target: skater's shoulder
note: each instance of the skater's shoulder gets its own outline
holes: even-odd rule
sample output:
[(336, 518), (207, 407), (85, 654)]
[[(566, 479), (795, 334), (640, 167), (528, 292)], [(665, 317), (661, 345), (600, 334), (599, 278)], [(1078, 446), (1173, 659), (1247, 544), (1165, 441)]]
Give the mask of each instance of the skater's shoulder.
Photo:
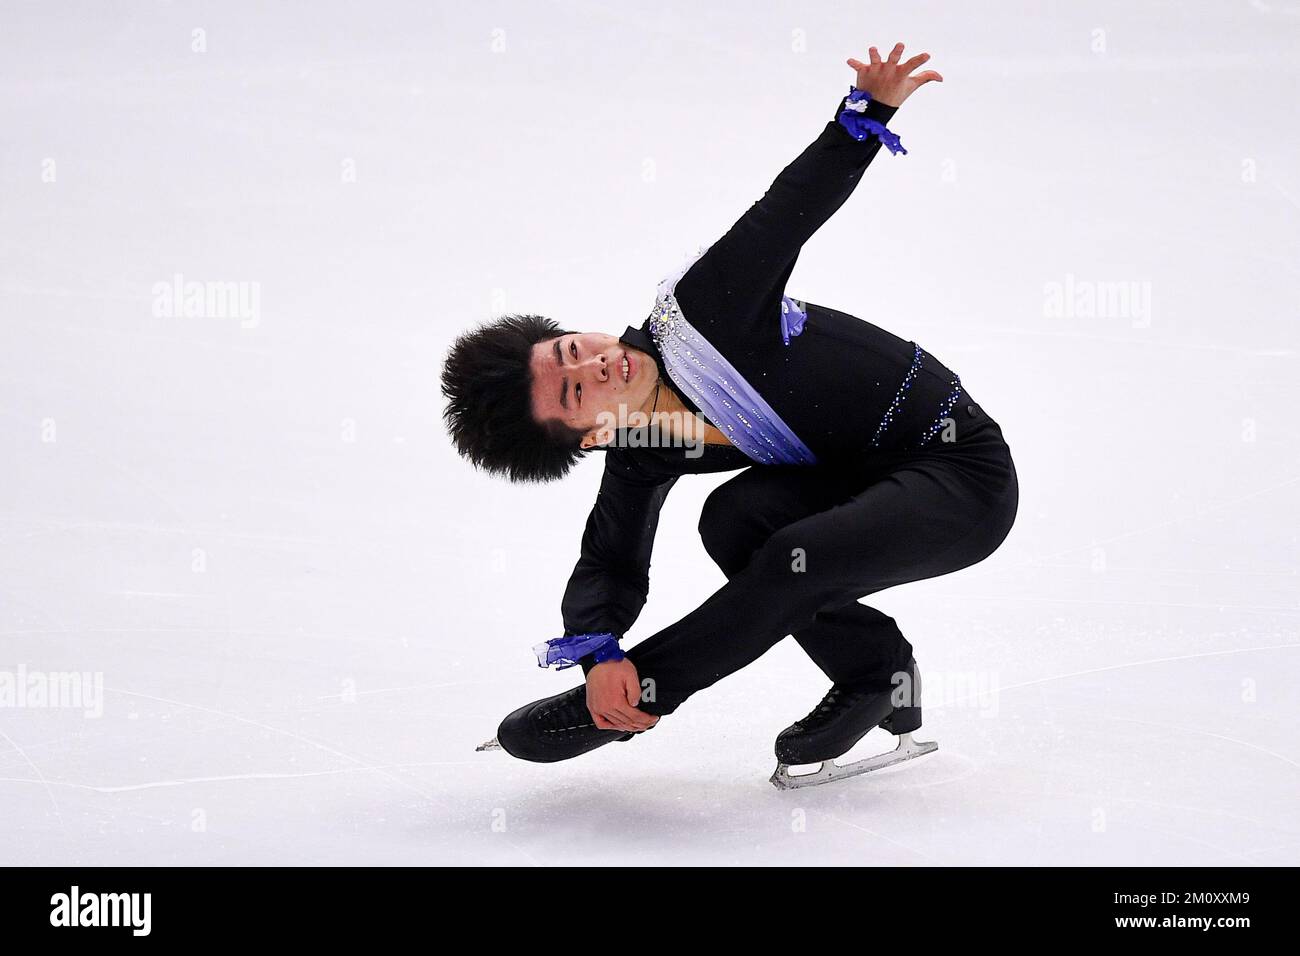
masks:
[(637, 484), (658, 484), (675, 476), (675, 472), (664, 466), (667, 464), (649, 448), (611, 446), (605, 450), (605, 473), (627, 482)]
[(660, 486), (686, 475), (705, 474), (732, 471), (752, 466), (754, 462), (743, 451), (731, 444), (698, 443), (692, 446), (660, 446), (621, 448), (610, 447), (606, 452), (605, 475), (614, 475), (626, 485)]

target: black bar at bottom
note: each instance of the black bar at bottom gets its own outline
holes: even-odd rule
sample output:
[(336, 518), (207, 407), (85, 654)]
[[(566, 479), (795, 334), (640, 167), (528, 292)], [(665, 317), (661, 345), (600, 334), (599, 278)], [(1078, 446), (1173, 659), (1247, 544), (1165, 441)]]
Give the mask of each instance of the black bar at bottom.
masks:
[(1196, 937), (1230, 945), (1260, 931), (1284, 932), (1291, 924), (1293, 868), (1171, 868), (735, 869), (654, 869), (628, 866), (542, 870), (399, 868), (41, 868), (0, 870), (0, 911), (7, 941), (57, 942), (59, 936), (74, 936), (81, 943), (153, 939), (202, 943), (279, 941), (330, 946), (409, 933), (431, 942), (428, 933), (480, 933), (497, 943), (513, 934), (536, 945), (555, 945), (561, 926), (587, 934), (603, 924), (618, 931), (619, 949), (635, 940), (638, 949), (679, 948), (691, 919), (725, 934), (751, 928), (783, 946), (833, 948), (843, 944), (972, 935), (971, 941), (1099, 939), (1184, 942)]

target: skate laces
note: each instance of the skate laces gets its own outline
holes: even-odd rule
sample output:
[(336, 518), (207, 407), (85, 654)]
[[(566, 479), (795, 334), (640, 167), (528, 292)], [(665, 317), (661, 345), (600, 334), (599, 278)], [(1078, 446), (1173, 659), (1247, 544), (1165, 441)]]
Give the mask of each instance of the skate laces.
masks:
[(594, 722), (586, 706), (585, 699), (585, 687), (575, 689), (583, 693), (571, 692), (551, 707), (544, 710), (538, 715), (538, 723), (541, 730), (546, 733), (564, 733), (595, 726)]
[(825, 696), (814, 712), (820, 714), (827, 714), (832, 712), (836, 707), (842, 692), (839, 688), (833, 687)]
[(845, 688), (838, 686), (833, 686), (813, 711), (807, 715), (801, 723), (806, 724), (823, 722), (831, 716), (845, 704), (860, 696)]

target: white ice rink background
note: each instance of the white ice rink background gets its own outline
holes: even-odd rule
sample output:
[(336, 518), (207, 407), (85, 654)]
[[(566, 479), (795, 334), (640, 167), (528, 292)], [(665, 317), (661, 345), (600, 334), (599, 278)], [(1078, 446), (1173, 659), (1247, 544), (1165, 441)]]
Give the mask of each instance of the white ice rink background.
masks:
[[(1247, 3), (94, 3), (6, 3), (0, 21), (0, 692), (0, 860), (9, 864), (491, 863), (496, 864), (1293, 864), (1300, 862), (1298, 267), (1300, 260), (1300, 2)], [(825, 124), (853, 78), (843, 60), (901, 39), (946, 79), (922, 88), (890, 122), (911, 154), (878, 156), (849, 204), (803, 249), (790, 294), (865, 317), (939, 355), (1002, 426), (1020, 471), (1020, 518), (1001, 550), (977, 567), (868, 598), (900, 622), (926, 675), (926, 727), (940, 752), (899, 770), (790, 794), (769, 787), (774, 735), (817, 703), (828, 683), (791, 641), (695, 699), (645, 737), (551, 767), (473, 751), (508, 710), (577, 681), (536, 667), (529, 646), (562, 633), (559, 605), (601, 472), (595, 456), (559, 485), (518, 487), (477, 474), (455, 455), (440, 425), (439, 364), (454, 334), (502, 312), (541, 312), (572, 328), (620, 333), (649, 314), (657, 281), (725, 231)], [(695, 530), (713, 475), (680, 480), (663, 510), (648, 601), (632, 641), (672, 623), (724, 583)], [(165, 304), (177, 281), (238, 284), (236, 300), (197, 316)]]

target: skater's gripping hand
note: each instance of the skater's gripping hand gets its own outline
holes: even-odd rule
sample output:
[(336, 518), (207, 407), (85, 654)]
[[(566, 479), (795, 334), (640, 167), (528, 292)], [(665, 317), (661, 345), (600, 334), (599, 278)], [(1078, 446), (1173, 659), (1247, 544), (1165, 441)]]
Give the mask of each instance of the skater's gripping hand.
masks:
[(617, 661), (606, 661), (593, 666), (586, 677), (587, 707), (599, 729), (635, 732), (646, 730), (657, 722), (658, 717), (639, 710), (637, 706), (641, 697), (641, 687), (636, 669), (630, 660), (625, 659)]
[(896, 44), (886, 60), (882, 62), (876, 46), (869, 49), (870, 63), (865, 63), (853, 58), (847, 59), (847, 64), (856, 71), (855, 88), (868, 92), (873, 99), (888, 106), (899, 107), (919, 86), (932, 81), (944, 81), (940, 74), (932, 70), (913, 76), (909, 75), (931, 57), (928, 53), (920, 54), (900, 63), (904, 46), (901, 42)]

